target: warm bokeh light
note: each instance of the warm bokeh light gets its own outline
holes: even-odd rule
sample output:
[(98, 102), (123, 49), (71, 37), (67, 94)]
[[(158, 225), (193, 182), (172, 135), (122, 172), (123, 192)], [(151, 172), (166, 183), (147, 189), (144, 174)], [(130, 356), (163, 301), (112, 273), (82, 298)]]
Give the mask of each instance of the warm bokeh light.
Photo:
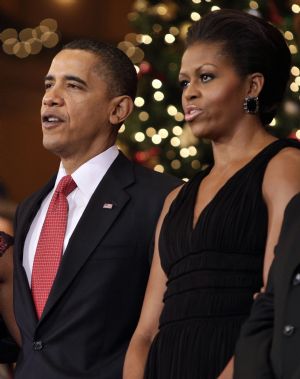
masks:
[(162, 101), (164, 98), (164, 94), (160, 91), (156, 91), (153, 95), (154, 99), (157, 101)]
[(151, 138), (152, 137), (156, 134), (156, 129), (152, 127), (148, 127), (150, 128), (147, 128), (146, 133), (147, 136)]
[(258, 3), (255, 1), (250, 1), (249, 3), (249, 7), (252, 9), (257, 10), (258, 8)]
[(175, 38), (173, 34), (166, 34), (165, 37), (165, 41), (169, 44), (171, 44), (175, 42)]
[(135, 102), (134, 100), (134, 104), (138, 107), (142, 107), (145, 103), (145, 100), (141, 97), (136, 97)]
[(58, 24), (56, 20), (52, 18), (47, 18), (43, 20), (42, 20), (40, 24), (40, 25), (45, 26), (47, 27), (49, 31), (51, 31), (55, 32), (57, 30)]
[(160, 135), (156, 134), (154, 136), (153, 134), (152, 141), (154, 144), (160, 144), (162, 140), (162, 137)]
[(152, 87), (156, 89), (157, 89), (161, 88), (162, 84), (162, 82), (158, 79), (154, 79), (152, 82)]
[(137, 142), (141, 142), (145, 140), (145, 136), (144, 133), (140, 132), (137, 132), (135, 135), (135, 139)]
[(177, 137), (172, 137), (170, 141), (170, 143), (173, 147), (177, 147), (180, 146), (180, 139)]
[(176, 107), (174, 105), (170, 105), (169, 107), (168, 105), (167, 112), (170, 116), (175, 116), (177, 113), (178, 112)]
[(182, 127), (181, 127), (177, 125), (178, 126), (174, 126), (172, 130), (172, 131), (174, 135), (179, 136), (183, 133), (183, 131)]
[(155, 171), (162, 173), (165, 171), (164, 167), (162, 165), (158, 164), (159, 165), (155, 165), (154, 168)]
[(139, 119), (142, 121), (147, 121), (149, 119), (149, 115), (148, 112), (142, 111), (144, 112), (140, 112), (139, 115)]
[(197, 21), (201, 19), (201, 15), (200, 14), (196, 12), (192, 12), (190, 16), (190, 17), (193, 21)]
[(159, 130), (158, 133), (160, 136), (160, 137), (164, 139), (168, 137), (169, 133), (167, 130), (168, 129), (163, 128)]
[(291, 11), (292, 9), (292, 12), (297, 14), (300, 13), (300, 6), (297, 4), (292, 4)]
[(291, 73), (295, 76), (299, 76), (300, 75), (300, 71), (298, 67), (294, 66), (291, 68)]

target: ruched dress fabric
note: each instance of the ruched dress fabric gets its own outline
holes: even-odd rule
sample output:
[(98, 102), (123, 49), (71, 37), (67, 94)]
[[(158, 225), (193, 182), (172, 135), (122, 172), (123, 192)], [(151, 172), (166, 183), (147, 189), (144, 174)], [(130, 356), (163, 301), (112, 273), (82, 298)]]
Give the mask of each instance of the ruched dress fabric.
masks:
[(162, 226), (159, 243), (161, 263), (168, 279), (164, 300), (164, 306), (160, 320), (160, 329), (151, 346), (145, 371), (145, 379), (216, 379), (232, 356), (242, 323), (248, 315), (253, 301), (253, 294), (262, 288), (262, 273), (268, 223), (267, 208), (262, 195), (262, 185), (266, 167), (272, 157), (285, 147), (291, 146), (299, 148), (300, 144), (295, 141), (285, 139), (274, 141), (257, 154), (252, 160), (234, 174), (217, 193), (201, 213), (194, 228), (193, 223), (194, 206), (201, 181), (211, 171), (209, 167), (197, 175), (184, 186), (171, 206)]

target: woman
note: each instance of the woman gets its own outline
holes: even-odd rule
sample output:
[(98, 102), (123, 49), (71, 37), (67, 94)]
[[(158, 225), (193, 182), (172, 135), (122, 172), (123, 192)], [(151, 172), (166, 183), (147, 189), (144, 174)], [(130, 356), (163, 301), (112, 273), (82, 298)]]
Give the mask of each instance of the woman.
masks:
[(265, 280), (273, 257), (273, 249), (278, 237), (285, 207), (292, 196), (300, 190), (300, 158), (299, 143), (287, 140), (278, 140), (266, 132), (265, 126), (271, 122), (282, 99), (289, 76), (291, 60), (289, 50), (280, 32), (263, 20), (242, 12), (230, 10), (220, 10), (207, 15), (193, 25), (188, 32), (186, 50), (183, 56), (179, 78), (182, 89), (182, 101), (185, 117), (196, 137), (211, 139), (215, 164), (201, 172), (180, 189), (173, 191), (167, 199), (157, 228), (156, 245), (149, 282), (139, 323), (133, 336), (125, 360), (124, 379), (148, 378), (163, 379), (201, 379), (230, 378), (232, 371), (232, 356), (241, 325), (249, 313), (255, 292), (259, 291)]

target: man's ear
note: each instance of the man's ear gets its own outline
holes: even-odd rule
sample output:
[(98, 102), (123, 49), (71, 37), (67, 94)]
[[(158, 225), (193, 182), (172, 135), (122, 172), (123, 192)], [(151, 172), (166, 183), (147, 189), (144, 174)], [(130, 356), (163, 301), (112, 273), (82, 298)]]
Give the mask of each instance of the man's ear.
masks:
[(264, 83), (264, 78), (263, 74), (256, 72), (258, 73), (253, 73), (248, 75), (249, 83), (247, 96), (250, 97), (258, 97), (263, 87)]
[(109, 116), (109, 120), (112, 125), (118, 125), (124, 122), (131, 113), (133, 110), (134, 106), (133, 101), (130, 96), (125, 95), (121, 95), (123, 96), (118, 96), (113, 98), (111, 102), (111, 110)]

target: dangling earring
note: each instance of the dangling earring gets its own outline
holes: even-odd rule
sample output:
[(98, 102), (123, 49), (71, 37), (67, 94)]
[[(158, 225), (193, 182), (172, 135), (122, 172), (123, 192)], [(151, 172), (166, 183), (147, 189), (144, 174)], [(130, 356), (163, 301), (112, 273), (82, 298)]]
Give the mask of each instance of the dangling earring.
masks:
[(243, 107), (246, 113), (253, 114), (257, 114), (259, 110), (259, 101), (258, 97), (246, 97), (244, 101)]

